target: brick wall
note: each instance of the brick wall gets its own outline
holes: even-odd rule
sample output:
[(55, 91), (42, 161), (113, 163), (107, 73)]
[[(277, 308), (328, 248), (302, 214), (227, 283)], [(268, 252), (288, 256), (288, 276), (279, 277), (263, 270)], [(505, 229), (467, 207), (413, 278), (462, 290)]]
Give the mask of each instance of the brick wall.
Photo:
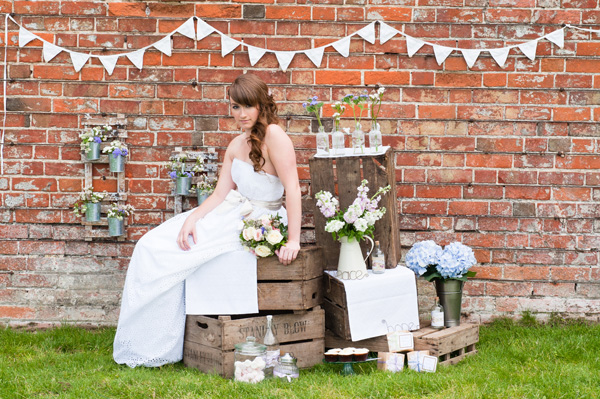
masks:
[[(111, 77), (94, 58), (77, 74), (64, 52), (49, 63), (42, 62), (40, 40), (18, 50), (16, 25), (10, 23), (5, 174), (0, 177), (0, 322), (14, 324), (68, 321), (115, 324), (124, 274), (136, 239), (172, 215), (173, 199), (163, 163), (177, 145), (189, 149), (215, 146), (221, 155), (226, 145), (237, 132), (228, 113), (226, 86), (244, 70), (264, 77), (279, 102), (283, 121), (296, 147), (303, 194), (310, 195), (308, 161), (316, 146), (309, 119), (300, 105), (311, 94), (331, 103), (345, 94), (380, 84), (386, 87), (381, 120), (385, 144), (395, 148), (398, 205), (403, 251), (418, 240), (433, 239), (444, 245), (456, 239), (476, 249), (478, 278), (467, 284), (463, 310), (470, 320), (485, 321), (496, 315), (516, 315), (523, 310), (600, 318), (599, 216), (600, 180), (598, 88), (600, 84), (600, 39), (594, 34), (567, 29), (564, 50), (542, 39), (535, 62), (513, 49), (504, 69), (500, 69), (486, 52), (470, 71), (460, 55), (454, 53), (439, 67), (427, 46), (408, 59), (404, 40), (398, 36), (383, 45), (372, 45), (357, 37), (352, 39), (350, 57), (344, 58), (328, 47), (321, 68), (315, 68), (305, 55), (297, 55), (286, 73), (279, 70), (274, 54), (268, 54), (253, 68), (244, 50), (222, 57), (219, 37), (214, 34), (198, 42), (176, 34), (171, 58), (148, 50), (142, 72), (122, 57)], [(397, 1), (359, 0), (248, 2), (148, 2), (18, 1), (0, 1), (0, 12), (14, 12), (16, 21), (33, 32), (69, 49), (100, 54), (103, 48), (136, 49), (156, 41), (196, 14), (219, 30), (249, 44), (277, 50), (307, 49), (334, 41), (379, 18), (414, 37), (450, 46), (489, 48), (526, 41), (556, 30), (564, 22), (593, 28), (600, 18), (597, 0), (401, 0)], [(132, 152), (126, 170), (128, 201), (139, 210), (129, 221), (126, 241), (82, 239), (84, 228), (70, 207), (84, 183), (78, 136), (86, 116), (125, 114)], [(117, 181), (104, 165), (94, 167), (94, 189), (115, 191)], [(432, 287), (421, 283), (421, 311), (426, 313), (431, 305)], [(310, 213), (304, 217), (304, 241), (312, 241)]]

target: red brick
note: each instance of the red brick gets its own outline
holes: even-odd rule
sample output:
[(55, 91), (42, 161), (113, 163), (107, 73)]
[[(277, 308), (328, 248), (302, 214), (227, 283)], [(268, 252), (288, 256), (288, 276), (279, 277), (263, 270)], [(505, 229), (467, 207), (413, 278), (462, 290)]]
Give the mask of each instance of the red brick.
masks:
[(442, 87), (480, 87), (482, 80), (482, 73), (470, 73), (466, 74), (460, 73), (445, 73), (437, 72), (435, 78), (435, 86)]
[[(27, 307), (15, 306), (0, 306), (0, 318), (7, 319), (30, 319), (35, 317), (35, 310), (31, 308)], [(31, 3), (27, 2), (29, 4)]]
[(553, 266), (551, 270), (552, 278), (553, 280), (562, 281), (590, 281), (590, 267), (559, 266)]
[(74, 1), (70, 2), (66, 2), (62, 4), (61, 11), (61, 15), (73, 15), (96, 16), (102, 16), (106, 15), (106, 11), (107, 5), (99, 3), (92, 2), (78, 1)]
[(485, 233), (485, 234), (476, 232), (478, 233), (463, 233), (463, 242), (465, 245), (477, 247), (490, 248), (505, 248), (505, 237), (503, 234)]
[(429, 170), (428, 177), (428, 182), (433, 183), (470, 183), (472, 180), (472, 170), (454, 169), (449, 169), (435, 170), (431, 169), (433, 170)]
[(403, 200), (401, 205), (403, 213), (410, 214), (446, 214), (447, 205), (447, 201), (409, 201)]
[(533, 289), (533, 284), (528, 282), (486, 282), (486, 295), (495, 296), (506, 296), (510, 297), (521, 296), (531, 296)]
[(586, 155), (579, 156), (573, 155), (575, 156), (556, 157), (556, 168), (563, 169), (600, 169), (600, 156), (584, 156)]
[(512, 155), (490, 154), (467, 154), (466, 161), (466, 166), (478, 167), (501, 168), (511, 168), (513, 159)]
[(480, 23), (484, 22), (483, 10), (470, 9), (442, 8), (437, 9), (437, 22), (446, 23)]
[(508, 171), (498, 171), (498, 182), (504, 184), (529, 184), (529, 185), (537, 183), (537, 172), (533, 171), (523, 171), (512, 170)]
[(503, 198), (503, 188), (499, 186), (487, 186), (475, 185), (473, 186), (465, 187), (464, 190), (464, 195), (463, 193), (465, 199), (499, 199)]
[(112, 3), (108, 3), (108, 15), (112, 16), (121, 17), (146, 17), (145, 9), (146, 9), (145, 4), (139, 3), (128, 2), (120, 3)]
[(459, 119), (478, 120), (495, 120), (502, 119), (503, 115), (503, 108), (500, 106), (458, 106), (457, 109)]
[(461, 188), (458, 186), (438, 186), (428, 185), (426, 186), (416, 186), (416, 197), (423, 198), (438, 198), (442, 199), (447, 198), (461, 198)]
[(449, 204), (449, 209), (448, 213), (451, 215), (488, 215), (488, 210), (489, 204), (486, 202), (462, 201), (451, 201)]
[(512, 186), (508, 186), (506, 189), (506, 198), (517, 199), (525, 199), (546, 200), (550, 200), (551, 191), (549, 187), (538, 187), (532, 186), (528, 187)]
[[(266, 10), (265, 14), (267, 19), (282, 20), (310, 20), (311, 16), (311, 6), (266, 6)], [(204, 6), (203, 4), (202, 7), (197, 8), (203, 8)]]
[(452, 105), (421, 105), (418, 107), (419, 113), (419, 118), (424, 119), (456, 119), (456, 107)]
[(590, 108), (561, 107), (559, 108), (553, 108), (553, 121), (587, 121), (591, 120), (591, 112)]
[(531, 281), (540, 280), (548, 280), (549, 276), (550, 268), (543, 266), (504, 266), (504, 278), (511, 280), (527, 280)]
[(581, 10), (534, 10), (531, 22), (539, 24), (577, 24), (581, 23)]

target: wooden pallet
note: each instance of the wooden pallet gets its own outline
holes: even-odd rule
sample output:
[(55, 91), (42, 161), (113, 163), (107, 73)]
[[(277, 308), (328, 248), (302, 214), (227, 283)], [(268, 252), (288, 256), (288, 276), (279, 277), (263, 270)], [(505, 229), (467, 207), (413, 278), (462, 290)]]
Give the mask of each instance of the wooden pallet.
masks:
[[(192, 367), (206, 373), (218, 374), (224, 377), (229, 378), (233, 376), (234, 354), (235, 344), (244, 342), (248, 336), (255, 336), (258, 342), (262, 342), (266, 329), (266, 316), (249, 316), (245, 317), (219, 316), (187, 316), (184, 340), (184, 364), (188, 367)], [(322, 361), (324, 349), (324, 311), (318, 307), (310, 311), (306, 311), (273, 315), (273, 331), (279, 342), (282, 354), (286, 352), (293, 353), (298, 360), (298, 367), (303, 368), (310, 367)]]
[[(431, 356), (437, 356), (440, 364), (444, 364), (449, 365), (457, 363), (466, 357), (477, 354), (476, 344), (479, 340), (479, 325), (473, 324), (462, 324), (462, 325), (439, 330), (434, 329), (430, 327), (425, 327), (413, 332), (414, 340), (414, 350), (429, 350)], [(331, 331), (327, 330), (325, 337), (325, 344), (326, 348), (342, 348), (349, 347), (366, 348), (373, 352), (389, 352), (386, 336), (382, 336), (359, 341), (354, 341), (346, 340), (338, 336)]]

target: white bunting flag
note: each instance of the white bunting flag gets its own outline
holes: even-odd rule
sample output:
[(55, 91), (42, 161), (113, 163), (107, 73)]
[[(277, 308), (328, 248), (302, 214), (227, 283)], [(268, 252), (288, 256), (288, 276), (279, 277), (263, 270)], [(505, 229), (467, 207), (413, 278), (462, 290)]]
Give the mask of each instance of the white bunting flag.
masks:
[(202, 19), (198, 18), (197, 29), (197, 33), (196, 40), (201, 40), (215, 31), (215, 29), (204, 21)]
[(142, 48), (133, 52), (127, 53), (125, 54), (127, 57), (133, 64), (135, 66), (140, 70), (142, 70), (143, 66), (143, 61), (144, 55), (146, 48)]
[(221, 53), (222, 57), (223, 57), (230, 53), (242, 43), (225, 35), (221, 34)]
[(170, 34), (162, 39), (153, 44), (152, 46), (164, 54), (171, 57), (172, 51), (171, 35)]
[(295, 51), (275, 51), (275, 54), (278, 61), (282, 70), (285, 72), (287, 69), (293, 58), (296, 53)]
[(503, 47), (505, 48), (500, 48), (492, 49), (488, 50), (488, 51), (500, 67), (503, 68), (509, 54), (510, 48), (511, 47)]
[(414, 38), (410, 36), (406, 35), (406, 39), (408, 56), (411, 57), (425, 44), (425, 42), (421, 40)]
[(324, 53), (324, 47), (318, 47), (309, 50), (305, 50), (304, 52), (307, 56), (313, 63), (316, 67), (320, 67)]
[(379, 21), (380, 27), (380, 44), (383, 44), (392, 38), (397, 34), (400, 32), (394, 28), (383, 22)]
[(334, 48), (335, 50), (339, 52), (342, 56), (347, 57), (349, 56), (349, 50), (351, 38), (351, 36), (348, 36), (335, 42), (331, 44)]
[(190, 17), (187, 21), (175, 30), (177, 32), (191, 39), (195, 39), (194, 18), (195, 17)]
[(69, 51), (70, 57), (76, 72), (79, 72), (88, 60), (90, 57), (90, 55), (71, 51)]
[(254, 66), (262, 57), (266, 52), (266, 50), (262, 48), (257, 47), (248, 45), (245, 46), (248, 48), (248, 53), (251, 65)]
[(45, 62), (49, 62), (50, 61), (63, 50), (62, 48), (46, 41), (43, 41), (43, 57)]
[(436, 45), (434, 43), (433, 47), (436, 60), (439, 66), (440, 65), (441, 65), (454, 49), (454, 48), (444, 46)]
[(110, 55), (106, 56), (98, 56), (98, 58), (106, 70), (109, 76), (112, 75), (113, 72), (117, 62), (118, 62), (119, 55)]
[(375, 21), (357, 31), (356, 33), (369, 43), (374, 44), (375, 42)]
[(39, 37), (21, 26), (19, 26), (19, 47), (23, 47), (33, 40), (38, 39)]
[(480, 54), (481, 50), (477, 49), (462, 49), (459, 51), (461, 51), (466, 62), (469, 68), (472, 68)]
[(521, 44), (517, 46), (531, 61), (535, 60), (537, 45), (538, 42), (536, 38), (536, 40), (532, 40)]
[(560, 48), (564, 48), (564, 28), (555, 31), (545, 36), (545, 38), (556, 45)]

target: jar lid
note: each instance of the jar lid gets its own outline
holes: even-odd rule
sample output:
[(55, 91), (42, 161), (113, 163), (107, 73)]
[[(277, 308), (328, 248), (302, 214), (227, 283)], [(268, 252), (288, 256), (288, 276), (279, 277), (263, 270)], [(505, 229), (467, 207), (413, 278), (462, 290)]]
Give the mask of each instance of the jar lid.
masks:
[(292, 364), (296, 364), (297, 361), (298, 360), (289, 353), (286, 353), (285, 355), (280, 358), (280, 362), (283, 363)]
[(248, 336), (245, 342), (236, 344), (234, 349), (239, 353), (243, 355), (260, 355), (266, 352), (267, 347), (264, 345), (256, 342), (256, 338), (252, 336)]

